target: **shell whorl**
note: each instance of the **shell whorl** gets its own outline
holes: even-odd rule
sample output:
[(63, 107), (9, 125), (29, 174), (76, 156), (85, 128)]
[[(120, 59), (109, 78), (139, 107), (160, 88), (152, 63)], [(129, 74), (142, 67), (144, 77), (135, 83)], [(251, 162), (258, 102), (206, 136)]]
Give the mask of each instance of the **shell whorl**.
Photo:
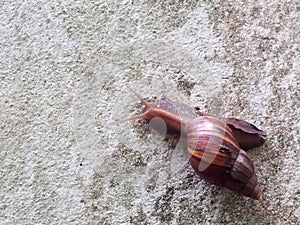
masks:
[(257, 178), (255, 173), (253, 164), (246, 152), (240, 149), (238, 142), (236, 141), (230, 128), (221, 120), (215, 117), (209, 116), (202, 116), (187, 123), (185, 129), (187, 136), (187, 147), (190, 154), (190, 162), (196, 173), (205, 180), (213, 184), (226, 187), (233, 191), (257, 200), (261, 198), (259, 186), (257, 182)]

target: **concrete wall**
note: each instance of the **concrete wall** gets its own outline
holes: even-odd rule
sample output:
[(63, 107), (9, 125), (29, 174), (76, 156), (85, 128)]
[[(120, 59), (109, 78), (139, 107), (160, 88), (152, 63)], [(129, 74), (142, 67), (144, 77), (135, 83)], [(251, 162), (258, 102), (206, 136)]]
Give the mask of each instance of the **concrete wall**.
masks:
[[(250, 1), (203, 1), (173, 0), (161, 1), (67, 1), (0, 1), (0, 84), (1, 117), (0, 144), (0, 218), (1, 224), (296, 224), (300, 219), (299, 121), (300, 113), (299, 0)], [(249, 152), (254, 163), (264, 199), (260, 202), (242, 197), (227, 190), (213, 186), (197, 177), (189, 165), (184, 145), (177, 144), (173, 137), (162, 138), (142, 122), (134, 121), (112, 126), (111, 122), (137, 114), (142, 106), (127, 88), (127, 83), (148, 100), (165, 99), (184, 102), (193, 106), (198, 106), (204, 111), (221, 116), (232, 116), (248, 120), (268, 132), (268, 140), (264, 146)]]

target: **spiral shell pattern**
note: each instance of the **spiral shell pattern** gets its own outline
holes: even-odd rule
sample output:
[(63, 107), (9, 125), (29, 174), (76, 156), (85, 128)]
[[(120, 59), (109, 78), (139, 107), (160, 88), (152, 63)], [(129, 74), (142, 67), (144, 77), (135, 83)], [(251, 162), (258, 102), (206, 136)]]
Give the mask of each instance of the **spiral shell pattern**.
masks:
[(227, 188), (235, 192), (254, 199), (261, 200), (261, 195), (260, 190), (253, 164), (246, 152), (240, 148), (238, 143), (234, 137), (230, 128), (221, 120), (215, 117), (209, 116), (203, 116), (190, 121), (186, 124), (185, 131), (187, 135), (187, 147), (190, 154), (190, 163), (197, 174), (205, 180), (213, 184)]

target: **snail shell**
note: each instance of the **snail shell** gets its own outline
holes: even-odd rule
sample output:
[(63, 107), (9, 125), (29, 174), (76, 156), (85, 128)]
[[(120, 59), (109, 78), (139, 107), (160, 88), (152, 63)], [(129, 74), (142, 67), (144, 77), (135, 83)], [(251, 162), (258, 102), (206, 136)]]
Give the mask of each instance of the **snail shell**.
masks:
[(190, 164), (199, 176), (210, 183), (227, 188), (233, 191), (243, 195), (257, 200), (261, 200), (260, 188), (257, 181), (257, 177), (254, 171), (254, 166), (247, 153), (240, 148), (238, 143), (235, 139), (231, 130), (224, 121), (212, 116), (203, 116), (187, 123), (185, 130), (187, 137), (187, 145), (188, 151), (191, 155), (190, 160)]
[(138, 119), (144, 119), (148, 121), (156, 117), (161, 118), (167, 126), (168, 130), (178, 134), (182, 133), (187, 136), (187, 149), (191, 156), (189, 162), (198, 175), (210, 183), (227, 188), (237, 193), (257, 200), (261, 200), (261, 194), (253, 164), (248, 155), (244, 150), (248, 150), (262, 145), (266, 139), (266, 132), (257, 128), (256, 126), (244, 120), (233, 118), (218, 118), (206, 113), (200, 112), (198, 108), (191, 107), (183, 103), (161, 100), (154, 102), (147, 102), (137, 93), (128, 87), (143, 103), (145, 107), (139, 115), (119, 121), (121, 122)]

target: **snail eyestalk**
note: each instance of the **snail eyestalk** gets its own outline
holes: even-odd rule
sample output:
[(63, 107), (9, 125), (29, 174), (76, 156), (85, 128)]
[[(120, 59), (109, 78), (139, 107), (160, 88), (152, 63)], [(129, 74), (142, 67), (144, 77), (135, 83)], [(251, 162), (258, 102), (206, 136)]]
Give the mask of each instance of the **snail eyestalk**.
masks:
[(126, 87), (127, 85), (127, 87), (137, 98), (141, 100), (144, 105), (150, 107), (149, 101), (148, 103), (140, 94), (139, 94), (135, 91), (127, 84)]
[(115, 125), (132, 120), (143, 119), (149, 119), (148, 116), (150, 114), (151, 110), (153, 107), (150, 103), (145, 100), (142, 96), (135, 91), (127, 84), (127, 88), (139, 99), (141, 100), (145, 107), (142, 112), (142, 113), (136, 116), (130, 117), (131, 118), (122, 119), (118, 121), (112, 123), (112, 125)]

